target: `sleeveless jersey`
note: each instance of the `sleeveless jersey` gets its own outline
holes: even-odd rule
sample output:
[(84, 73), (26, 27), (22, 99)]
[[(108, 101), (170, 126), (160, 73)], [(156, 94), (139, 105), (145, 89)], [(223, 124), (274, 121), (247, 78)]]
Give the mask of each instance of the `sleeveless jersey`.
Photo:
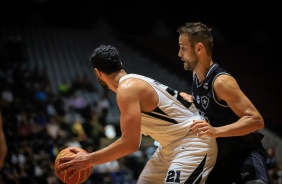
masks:
[[(214, 63), (207, 72), (205, 80), (201, 83), (199, 83), (196, 74), (193, 75), (192, 92), (193, 97), (195, 105), (200, 111), (201, 115), (205, 117), (206, 119), (212, 126), (217, 127), (222, 126), (236, 122), (239, 118), (232, 110), (227, 104), (226, 102), (217, 100), (214, 93), (213, 84), (215, 80), (218, 76), (223, 74), (230, 75), (225, 69), (219, 67), (218, 63)], [(221, 153), (221, 143), (223, 147), (229, 147), (231, 151), (235, 149), (246, 153), (256, 149), (261, 148), (261, 140), (264, 136), (258, 132), (254, 132), (243, 136), (230, 137), (218, 138), (217, 139), (219, 150)]]
[(198, 137), (189, 131), (189, 125), (195, 120), (200, 119), (204, 119), (196, 108), (194, 104), (183, 99), (177, 90), (171, 88), (153, 79), (141, 75), (133, 74), (127, 74), (121, 78), (119, 82), (132, 79), (141, 80), (149, 84), (155, 91), (158, 96), (158, 103), (156, 108), (150, 112), (142, 112), (141, 117), (141, 134), (151, 137), (160, 144), (156, 149), (154, 153), (148, 161), (142, 171), (138, 179), (137, 183), (200, 183), (205, 183), (209, 174), (216, 163), (217, 153), (217, 146), (215, 138), (205, 137)]
[[(142, 121), (141, 126), (141, 133), (146, 136), (147, 135), (151, 136), (155, 140), (160, 143), (161, 146), (164, 147), (184, 137), (186, 137), (189, 132), (189, 126), (194, 119), (204, 119), (200, 115), (194, 104), (189, 102), (185, 100), (180, 96), (178, 91), (167, 86), (153, 79), (141, 75), (133, 74), (127, 74), (120, 79), (120, 82), (126, 79), (130, 78), (134, 78), (142, 80), (146, 82), (151, 85), (158, 95), (159, 101), (156, 109), (151, 112), (143, 112), (141, 118)], [(194, 136), (191, 133), (190, 136)]]

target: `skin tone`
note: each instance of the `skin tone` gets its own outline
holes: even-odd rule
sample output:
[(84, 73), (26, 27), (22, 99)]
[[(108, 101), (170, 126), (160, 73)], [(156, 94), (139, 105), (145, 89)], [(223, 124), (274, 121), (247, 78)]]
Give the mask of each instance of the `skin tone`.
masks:
[(4, 133), (3, 128), (2, 116), (0, 112), (0, 170), (3, 167), (4, 163), (7, 153), (8, 149), (7, 151), (7, 146), (5, 137)]
[[(264, 121), (261, 115), (256, 108), (248, 98), (241, 90), (236, 80), (232, 76), (223, 74), (216, 78), (214, 82), (214, 90), (218, 101), (224, 100), (236, 115), (241, 118), (238, 121), (231, 124), (219, 127), (212, 127), (209, 123), (204, 120), (195, 120), (190, 127), (192, 132), (199, 137), (203, 136), (207, 136), (215, 138), (220, 137), (242, 136), (247, 134), (264, 128)], [(207, 52), (205, 46), (201, 43), (197, 43), (193, 46), (190, 44), (188, 36), (182, 33), (179, 37), (179, 50), (178, 55), (184, 63), (184, 69), (191, 71), (196, 74), (198, 79), (200, 83), (204, 80), (208, 70), (213, 63), (212, 58)], [(183, 98), (191, 99), (190, 95), (182, 93)]]
[(141, 137), (141, 112), (149, 112), (153, 110), (157, 107), (158, 101), (158, 96), (154, 89), (147, 83), (141, 80), (137, 79), (130, 78), (123, 81), (119, 83), (121, 77), (127, 74), (124, 70), (121, 70), (112, 74), (106, 74), (102, 72), (95, 68), (94, 70), (96, 74), (99, 79), (101, 84), (116, 93), (116, 99), (118, 106), (120, 110), (120, 119), (121, 137), (114, 142), (108, 146), (100, 150), (88, 154), (81, 152), (77, 149), (71, 147), (71, 151), (77, 154), (74, 156), (69, 156), (61, 157), (60, 161), (64, 163), (59, 166), (59, 172), (65, 172), (71, 170), (70, 178), (81, 169), (85, 169), (91, 166), (100, 164), (115, 160), (127, 155), (138, 150), (140, 145)]

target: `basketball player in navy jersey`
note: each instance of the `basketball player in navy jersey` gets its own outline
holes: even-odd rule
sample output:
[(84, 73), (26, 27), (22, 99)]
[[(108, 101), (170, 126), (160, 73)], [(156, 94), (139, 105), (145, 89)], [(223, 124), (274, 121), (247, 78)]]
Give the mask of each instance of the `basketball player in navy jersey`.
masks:
[(212, 57), (213, 39), (210, 28), (200, 22), (191, 22), (183, 25), (178, 28), (180, 49), (178, 55), (184, 63), (184, 70), (193, 71), (192, 96), (194, 103), (206, 120), (196, 120), (190, 127), (193, 133), (199, 137), (206, 136), (216, 138), (218, 145), (218, 155), (216, 164), (213, 170), (207, 180), (206, 184), (230, 184), (234, 183), (239, 184), (264, 184), (268, 183), (268, 177), (264, 149), (261, 142), (263, 135), (257, 131), (264, 128), (264, 121), (261, 115), (253, 104), (241, 90), (235, 78), (213, 61)]
[(217, 153), (217, 146), (215, 138), (207, 137), (196, 137), (188, 128), (192, 123), (194, 119), (200, 120), (204, 118), (199, 113), (193, 103), (184, 100), (180, 95), (178, 91), (168, 87), (153, 79), (140, 75), (126, 73), (122, 66), (117, 49), (110, 45), (102, 45), (94, 50), (90, 59), (92, 67), (100, 83), (103, 87), (111, 90), (116, 93), (116, 98), (118, 106), (120, 110), (120, 118), (121, 136), (114, 142), (108, 146), (98, 151), (87, 154), (80, 152), (75, 149), (70, 149), (77, 155), (73, 156), (60, 157), (60, 161), (65, 162), (58, 167), (61, 172), (71, 170), (73, 174), (90, 166), (104, 163), (115, 160), (134, 152), (138, 150), (142, 136), (140, 135), (150, 136), (160, 144), (157, 149), (144, 168), (139, 177), (137, 183), (140, 184), (161, 184), (165, 183), (178, 184), (204, 184), (216, 161)]

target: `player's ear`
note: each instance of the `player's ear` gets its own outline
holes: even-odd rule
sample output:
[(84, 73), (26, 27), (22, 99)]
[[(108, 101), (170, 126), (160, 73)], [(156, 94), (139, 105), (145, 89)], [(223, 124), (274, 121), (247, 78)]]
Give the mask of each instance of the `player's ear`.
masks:
[(197, 43), (195, 47), (195, 52), (198, 54), (203, 50), (204, 46), (202, 43)]
[(100, 77), (101, 76), (101, 72), (96, 68), (93, 69), (96, 75)]

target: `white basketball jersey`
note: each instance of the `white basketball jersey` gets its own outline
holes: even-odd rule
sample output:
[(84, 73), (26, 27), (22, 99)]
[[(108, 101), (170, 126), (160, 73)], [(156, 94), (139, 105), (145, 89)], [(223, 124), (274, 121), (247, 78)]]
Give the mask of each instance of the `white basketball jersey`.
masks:
[[(150, 136), (158, 142), (159, 142), (162, 147), (164, 147), (184, 137), (189, 137), (189, 126), (193, 120), (200, 119), (204, 119), (200, 115), (194, 104), (187, 101), (182, 98), (177, 90), (175, 90), (153, 79), (149, 78), (145, 76), (134, 74), (127, 74), (121, 78), (119, 82), (129, 78), (134, 78), (142, 80), (146, 82), (152, 86), (155, 90), (159, 97), (159, 101), (156, 109), (151, 112), (147, 113), (142, 113), (141, 133), (146, 136), (146, 134)], [(192, 138), (195, 136), (191, 134)]]

